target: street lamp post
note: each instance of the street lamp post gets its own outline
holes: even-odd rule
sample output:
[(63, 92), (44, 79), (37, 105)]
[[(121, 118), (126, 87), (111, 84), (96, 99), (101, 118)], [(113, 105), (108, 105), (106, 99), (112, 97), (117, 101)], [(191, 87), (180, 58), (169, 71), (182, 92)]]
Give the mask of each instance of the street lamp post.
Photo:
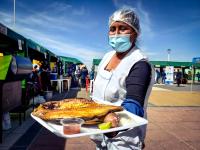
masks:
[(171, 49), (167, 49), (168, 57), (168, 61), (170, 61), (170, 57)]
[(13, 10), (13, 26), (15, 29), (15, 0), (12, 2), (14, 3), (13, 6), (14, 7)]

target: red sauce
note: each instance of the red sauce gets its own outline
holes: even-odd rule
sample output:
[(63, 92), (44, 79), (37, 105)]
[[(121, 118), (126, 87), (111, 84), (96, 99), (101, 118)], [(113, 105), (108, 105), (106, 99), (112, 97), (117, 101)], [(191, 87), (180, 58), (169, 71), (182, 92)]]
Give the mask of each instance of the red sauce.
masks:
[(69, 125), (65, 125), (64, 124), (63, 129), (64, 134), (75, 134), (80, 133), (80, 124), (67, 124)]

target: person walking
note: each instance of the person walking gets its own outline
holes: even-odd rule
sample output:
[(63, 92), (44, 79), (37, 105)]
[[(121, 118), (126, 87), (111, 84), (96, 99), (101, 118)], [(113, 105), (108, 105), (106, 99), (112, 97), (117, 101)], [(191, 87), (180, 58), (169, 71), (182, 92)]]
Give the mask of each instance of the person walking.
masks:
[(160, 74), (159, 70), (157, 68), (156, 70), (156, 83), (160, 84), (158, 83), (160, 83), (159, 80), (161, 75)]
[(86, 78), (88, 74), (88, 71), (86, 67), (83, 67), (81, 70), (81, 87), (84, 88), (86, 87)]
[(165, 84), (166, 76), (166, 74), (164, 70), (163, 70), (161, 74), (162, 76), (162, 84)]
[(196, 76), (197, 76), (198, 80), (199, 83), (200, 81), (200, 73), (198, 72)]

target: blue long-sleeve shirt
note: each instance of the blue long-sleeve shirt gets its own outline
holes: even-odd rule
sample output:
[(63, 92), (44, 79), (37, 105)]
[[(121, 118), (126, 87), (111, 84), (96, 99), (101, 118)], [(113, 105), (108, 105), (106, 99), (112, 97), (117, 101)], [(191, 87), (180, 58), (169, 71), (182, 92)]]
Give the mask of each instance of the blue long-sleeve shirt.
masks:
[(122, 104), (123, 107), (127, 110), (137, 115), (142, 116), (143, 116), (143, 107), (146, 94), (151, 78), (151, 66), (145, 61), (141, 60), (134, 65), (133, 66), (130, 71), (128, 76), (126, 79), (126, 85), (127, 93), (126, 98)]

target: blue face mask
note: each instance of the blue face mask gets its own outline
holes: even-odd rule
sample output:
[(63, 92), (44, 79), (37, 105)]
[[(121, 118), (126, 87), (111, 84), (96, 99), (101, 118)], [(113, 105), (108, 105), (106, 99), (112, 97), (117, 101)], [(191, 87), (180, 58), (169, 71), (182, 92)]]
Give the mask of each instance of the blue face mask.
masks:
[(123, 35), (119, 34), (117, 35), (109, 36), (109, 43), (115, 51), (120, 53), (125, 52), (131, 48), (132, 44), (130, 40), (130, 34), (127, 34)]

